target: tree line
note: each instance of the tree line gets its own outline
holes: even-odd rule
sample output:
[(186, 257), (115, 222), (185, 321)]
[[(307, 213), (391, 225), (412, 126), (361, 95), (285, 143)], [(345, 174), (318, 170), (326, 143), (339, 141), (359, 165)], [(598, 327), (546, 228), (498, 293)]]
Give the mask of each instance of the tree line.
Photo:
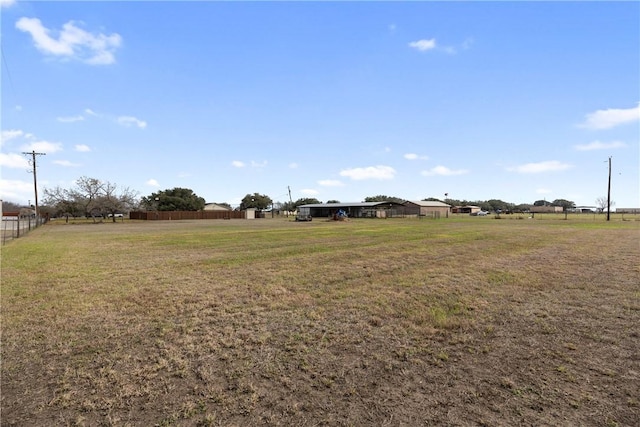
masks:
[[(116, 221), (116, 215), (136, 210), (159, 211), (199, 211), (205, 208), (206, 202), (204, 198), (199, 196), (191, 189), (178, 187), (154, 192), (147, 196), (140, 197), (137, 193), (127, 188), (122, 188), (110, 182), (84, 176), (77, 180), (72, 188), (57, 187), (44, 189), (44, 200), (40, 208), (42, 213), (60, 217), (76, 217), (83, 216), (95, 218), (102, 217), (111, 217)], [(474, 205), (491, 212), (526, 212), (533, 206), (559, 206), (566, 210), (575, 209), (575, 202), (564, 199), (556, 199), (552, 201), (538, 200), (531, 204), (515, 204), (498, 199), (480, 200), (473, 200), (446, 198), (442, 199), (430, 197), (423, 201), (438, 201), (454, 206)], [(251, 208), (263, 211), (270, 210), (295, 211), (299, 206), (307, 204), (319, 204), (323, 202), (315, 198), (301, 198), (295, 201), (277, 202), (267, 195), (254, 192), (245, 195), (235, 210), (245, 210)], [(364, 198), (363, 202), (379, 202), (384, 201), (402, 203), (408, 201), (400, 197), (385, 195), (377, 195)], [(217, 204), (232, 209), (231, 205), (225, 202), (218, 202)], [(327, 203), (340, 203), (340, 200), (327, 200)], [(603, 197), (595, 202), (602, 204)], [(4, 202), (6, 206), (11, 206), (10, 202)]]

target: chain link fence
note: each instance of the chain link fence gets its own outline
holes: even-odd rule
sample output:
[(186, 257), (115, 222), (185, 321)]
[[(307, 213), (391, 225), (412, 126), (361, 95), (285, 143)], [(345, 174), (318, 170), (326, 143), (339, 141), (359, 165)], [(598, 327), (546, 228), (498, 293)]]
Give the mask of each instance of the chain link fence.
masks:
[(28, 216), (24, 217), (24, 216), (3, 215), (1, 220), (0, 233), (1, 231), (0, 242), (3, 245), (9, 241), (24, 236), (30, 231), (45, 223), (46, 221), (44, 217)]

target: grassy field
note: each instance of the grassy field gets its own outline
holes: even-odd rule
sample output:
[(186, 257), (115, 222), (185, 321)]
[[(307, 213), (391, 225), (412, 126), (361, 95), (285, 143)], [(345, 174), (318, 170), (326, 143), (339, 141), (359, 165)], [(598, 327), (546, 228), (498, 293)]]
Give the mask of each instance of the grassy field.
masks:
[(133, 426), (279, 425), (284, 426), (549, 425), (632, 426), (640, 420), (640, 221), (545, 220), (535, 219), (452, 218), (434, 221), (411, 219), (294, 222), (283, 219), (100, 223), (96, 224), (50, 223), (2, 247), (2, 357), (1, 422), (3, 426), (102, 425)]

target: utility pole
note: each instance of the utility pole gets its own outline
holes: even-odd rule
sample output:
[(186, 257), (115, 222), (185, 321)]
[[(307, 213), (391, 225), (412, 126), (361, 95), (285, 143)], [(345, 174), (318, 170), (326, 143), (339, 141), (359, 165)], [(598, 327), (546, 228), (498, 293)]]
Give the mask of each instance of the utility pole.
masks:
[(606, 220), (610, 222), (610, 210), (611, 204), (610, 200), (611, 190), (611, 155), (608, 160), (608, 164), (609, 168), (608, 173), (608, 181), (607, 202), (607, 215)]
[(33, 158), (29, 161), (32, 167), (33, 176), (34, 180), (35, 205), (35, 210), (36, 218), (40, 217), (39, 216), (38, 202), (37, 179), (37, 174), (36, 155), (46, 155), (46, 153), (40, 153), (33, 151), (31, 152), (24, 152), (21, 154), (33, 156), (31, 157)]

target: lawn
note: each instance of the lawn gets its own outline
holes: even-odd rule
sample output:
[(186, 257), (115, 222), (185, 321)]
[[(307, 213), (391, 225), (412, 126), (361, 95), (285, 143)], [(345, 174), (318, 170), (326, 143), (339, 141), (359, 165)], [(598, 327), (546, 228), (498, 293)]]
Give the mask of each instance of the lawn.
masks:
[(632, 426), (640, 419), (640, 221), (464, 218), (433, 220), (408, 219), (294, 222), (282, 219), (95, 223), (50, 223), (2, 247), (2, 365), (1, 414), (3, 426), (102, 425), (132, 426), (361, 425), (567, 425)]

